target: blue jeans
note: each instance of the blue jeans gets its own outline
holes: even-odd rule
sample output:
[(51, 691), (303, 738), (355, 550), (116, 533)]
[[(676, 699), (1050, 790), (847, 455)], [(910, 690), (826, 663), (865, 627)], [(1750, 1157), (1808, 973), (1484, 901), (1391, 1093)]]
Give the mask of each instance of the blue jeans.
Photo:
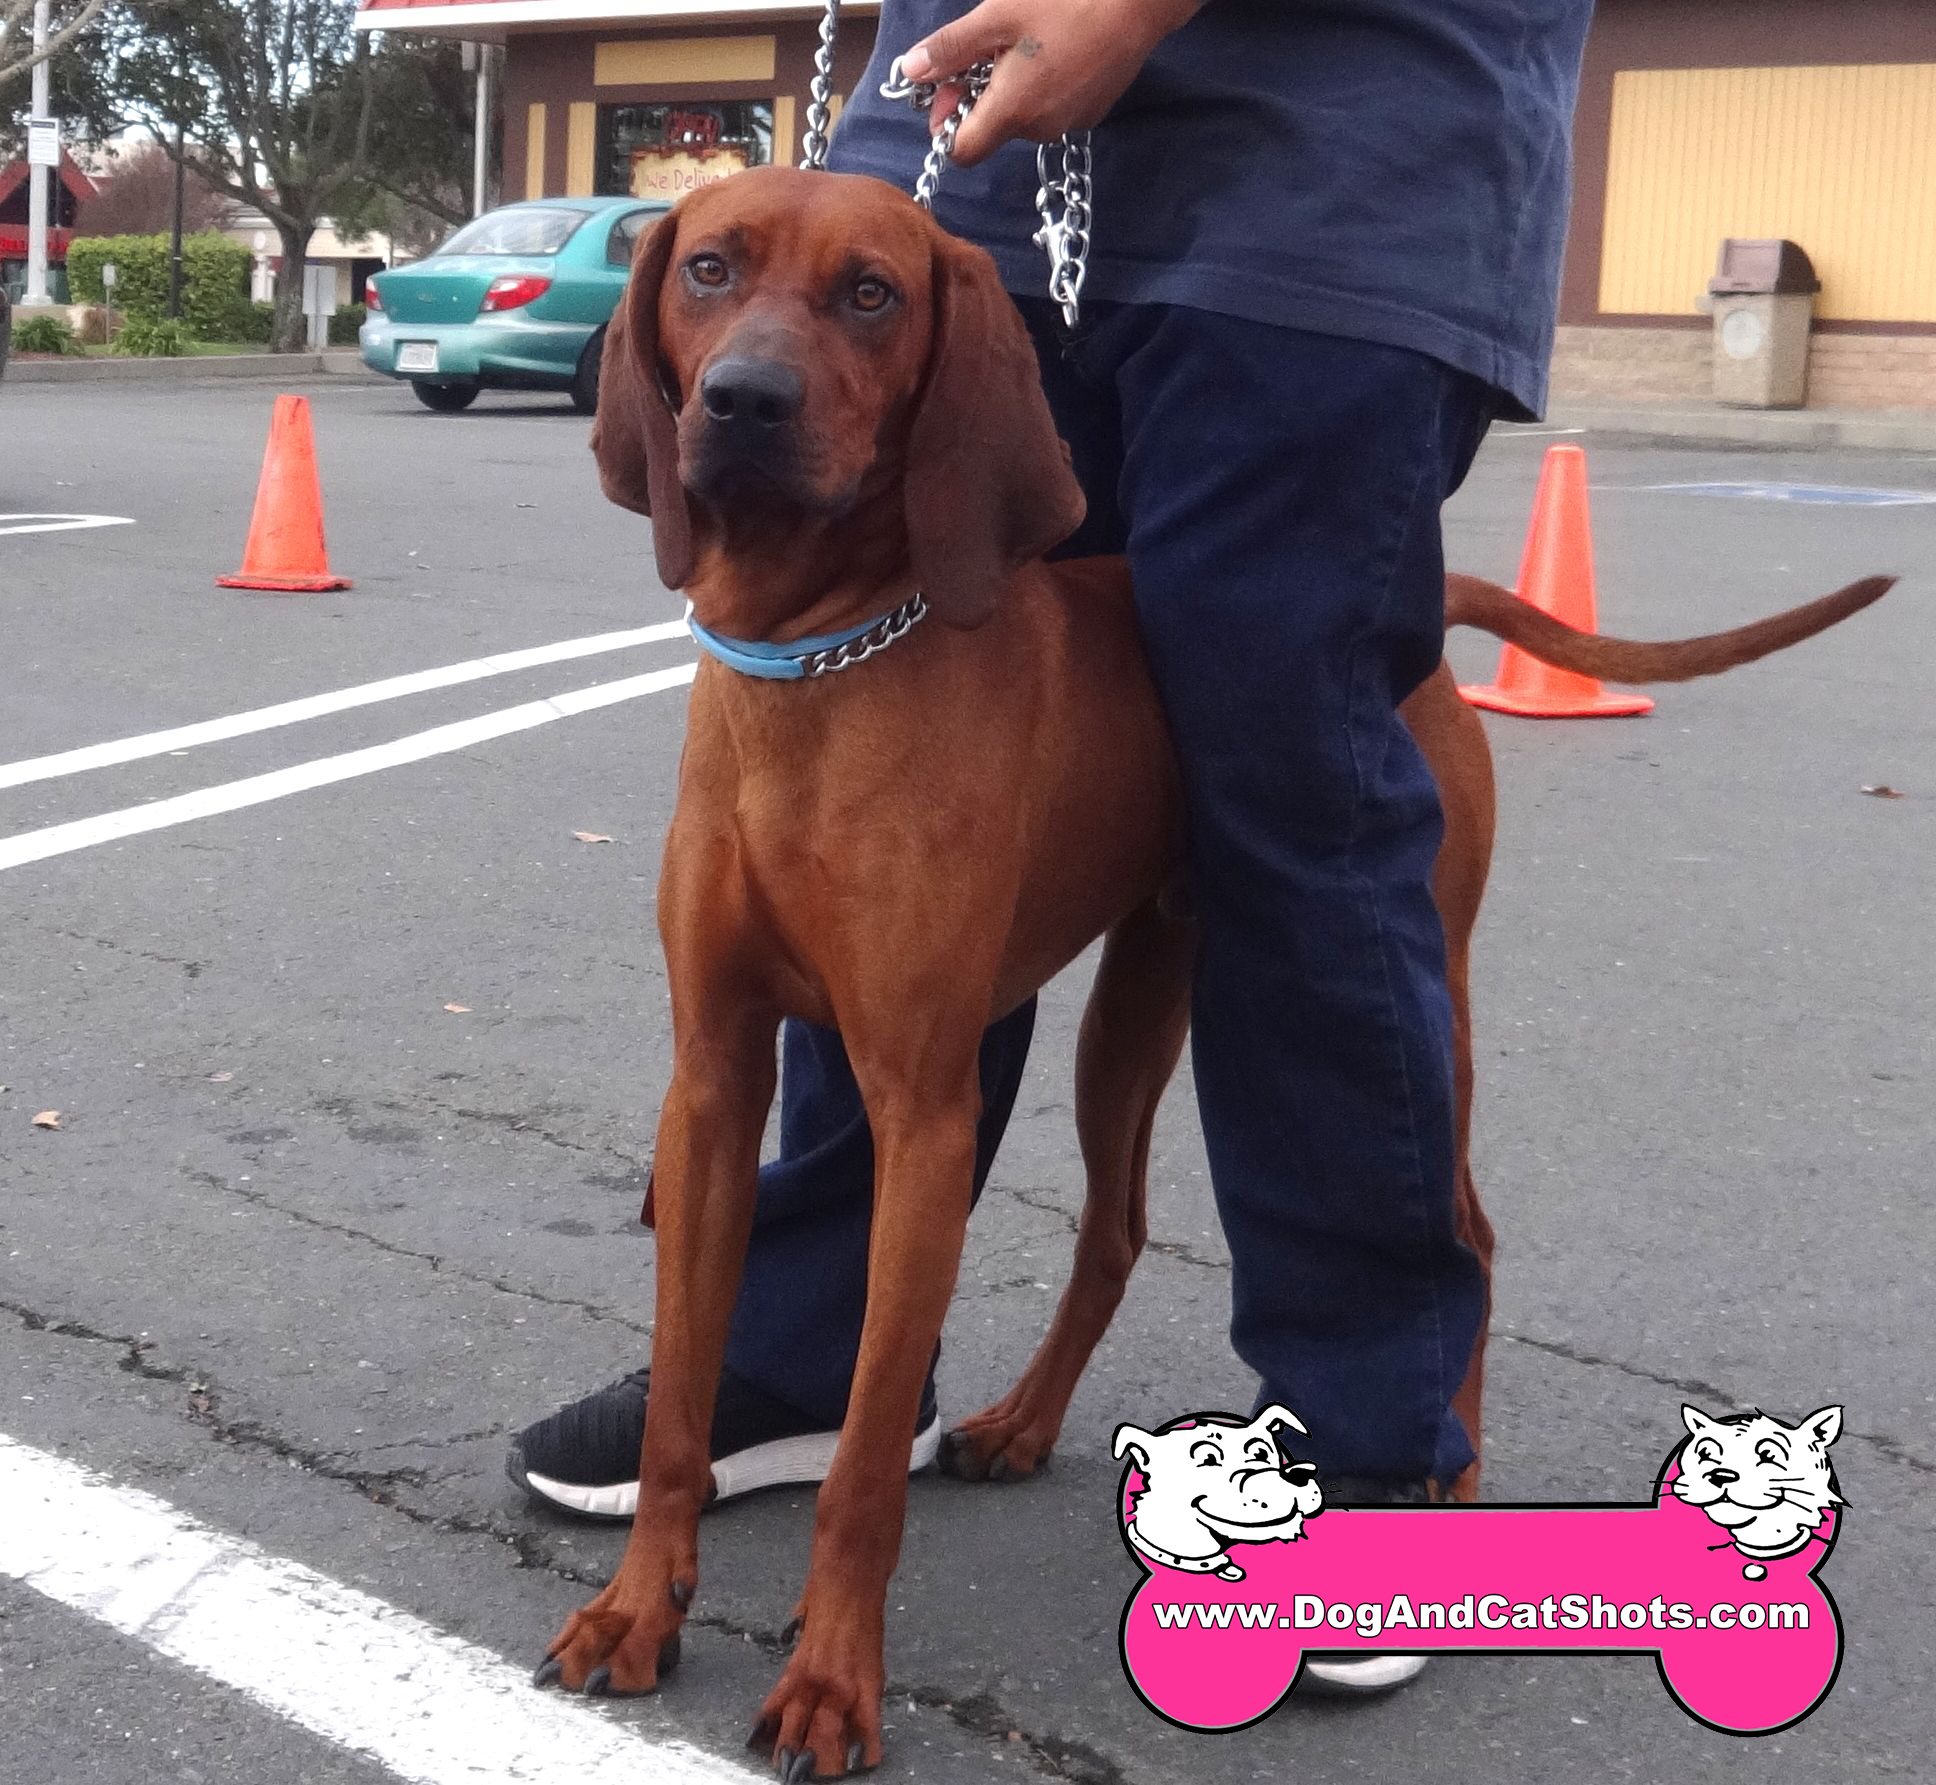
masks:
[[(1479, 1333), (1484, 1294), (1478, 1261), (1455, 1234), (1451, 1023), (1442, 931), (1429, 886), (1443, 824), (1434, 782), (1395, 709), (1439, 661), (1444, 636), (1440, 508), (1467, 471), (1492, 411), (1483, 386), (1418, 353), (1168, 306), (1098, 305), (1067, 341), (1046, 302), (1024, 302), (1052, 406), (1090, 500), (1089, 519), (1063, 555), (1126, 551), (1155, 678), (1185, 777), (1191, 897), (1200, 931), (1191, 1031), (1197, 1096), (1216, 1201), (1232, 1256), (1233, 1348), (1262, 1379), (1261, 1397), (1291, 1406), (1309, 1428), (1308, 1452), (1327, 1472), (1450, 1481), (1473, 1455), (1451, 1405)], [(831, 1424), (843, 1417), (861, 1329), (874, 1172), (867, 1123), (837, 1034), (792, 1022), (784, 1034), (781, 1158), (766, 1169), (726, 1362), (733, 1371)], [(1032, 1003), (996, 1023), (984, 1038), (978, 1192), (1017, 1094), (1033, 1024)], [(1154, 1421), (1189, 1408), (1121, 1409)]]

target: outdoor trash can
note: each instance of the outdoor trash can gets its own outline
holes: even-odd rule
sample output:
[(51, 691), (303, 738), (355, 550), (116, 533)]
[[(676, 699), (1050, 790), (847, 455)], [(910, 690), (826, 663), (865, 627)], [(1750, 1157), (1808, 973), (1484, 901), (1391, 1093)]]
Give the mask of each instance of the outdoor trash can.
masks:
[(1797, 408), (1806, 401), (1809, 349), (1815, 294), (1822, 288), (1807, 254), (1795, 242), (1778, 239), (1729, 239), (1723, 242), (1717, 276), (1709, 285), (1714, 326), (1713, 373), (1714, 397), (1722, 403), (1755, 408)]

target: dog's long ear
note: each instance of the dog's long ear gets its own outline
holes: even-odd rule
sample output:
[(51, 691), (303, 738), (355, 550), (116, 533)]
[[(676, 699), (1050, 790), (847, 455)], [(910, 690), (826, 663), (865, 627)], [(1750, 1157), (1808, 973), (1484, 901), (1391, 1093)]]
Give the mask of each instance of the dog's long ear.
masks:
[(1146, 1469), (1155, 1440), (1152, 1435), (1130, 1424), (1123, 1424), (1118, 1426), (1114, 1435), (1113, 1454), (1118, 1460), (1126, 1454), (1133, 1455), (1137, 1468)]
[(986, 252), (935, 232), (933, 336), (927, 375), (910, 431), (905, 493), (907, 534), (918, 587), (942, 620), (969, 629), (988, 619), (1001, 586), (1019, 566), (1044, 554), (1080, 526), (1086, 504), (1042, 392), (1035, 355), (1024, 325)]
[(670, 214), (657, 222), (640, 241), (626, 288), (608, 329), (602, 356), (598, 409), (591, 440), (604, 492), (610, 501), (651, 517), (659, 576), (669, 588), (679, 588), (690, 578), (693, 566), (692, 524), (688, 500), (680, 478), (676, 421), (664, 382), (658, 344), (658, 302), (678, 226)]

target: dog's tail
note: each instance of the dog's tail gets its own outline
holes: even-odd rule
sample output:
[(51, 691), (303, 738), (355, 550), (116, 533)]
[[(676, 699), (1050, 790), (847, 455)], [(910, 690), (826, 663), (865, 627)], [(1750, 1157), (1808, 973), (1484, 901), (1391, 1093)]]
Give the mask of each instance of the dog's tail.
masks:
[(1692, 638), (1664, 641), (1636, 641), (1585, 633), (1561, 622), (1496, 583), (1453, 572), (1447, 576), (1446, 626), (1473, 626), (1513, 644), (1545, 663), (1598, 679), (1625, 684), (1679, 682), (1721, 673), (1804, 641), (1877, 601), (1895, 585), (1895, 577), (1867, 577), (1837, 592), (1732, 630)]

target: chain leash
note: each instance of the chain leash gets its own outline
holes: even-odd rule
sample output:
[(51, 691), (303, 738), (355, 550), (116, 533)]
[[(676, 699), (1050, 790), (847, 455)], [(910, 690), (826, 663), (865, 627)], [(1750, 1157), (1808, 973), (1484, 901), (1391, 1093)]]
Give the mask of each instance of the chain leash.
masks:
[[(1058, 145), (1037, 146), (1038, 188), (1034, 202), (1041, 223), (1032, 240), (1050, 256), (1049, 296), (1060, 306), (1065, 325), (1073, 330), (1079, 320), (1080, 295), (1086, 272), (1094, 207), (1090, 132), (1085, 129), (1065, 134)], [(841, 0), (826, 0), (816, 48), (800, 167), (819, 171), (825, 167), (832, 96), (834, 48)], [(984, 60), (971, 66), (955, 83), (962, 89), (957, 107), (932, 138), (913, 192), (917, 203), (932, 212), (939, 181), (952, 155), (959, 128), (992, 79), (994, 63)], [(879, 91), (884, 99), (906, 103), (923, 112), (931, 110), (938, 89), (935, 84), (910, 81), (897, 57)], [(1052, 171), (1052, 153), (1060, 147), (1060, 173)]]

